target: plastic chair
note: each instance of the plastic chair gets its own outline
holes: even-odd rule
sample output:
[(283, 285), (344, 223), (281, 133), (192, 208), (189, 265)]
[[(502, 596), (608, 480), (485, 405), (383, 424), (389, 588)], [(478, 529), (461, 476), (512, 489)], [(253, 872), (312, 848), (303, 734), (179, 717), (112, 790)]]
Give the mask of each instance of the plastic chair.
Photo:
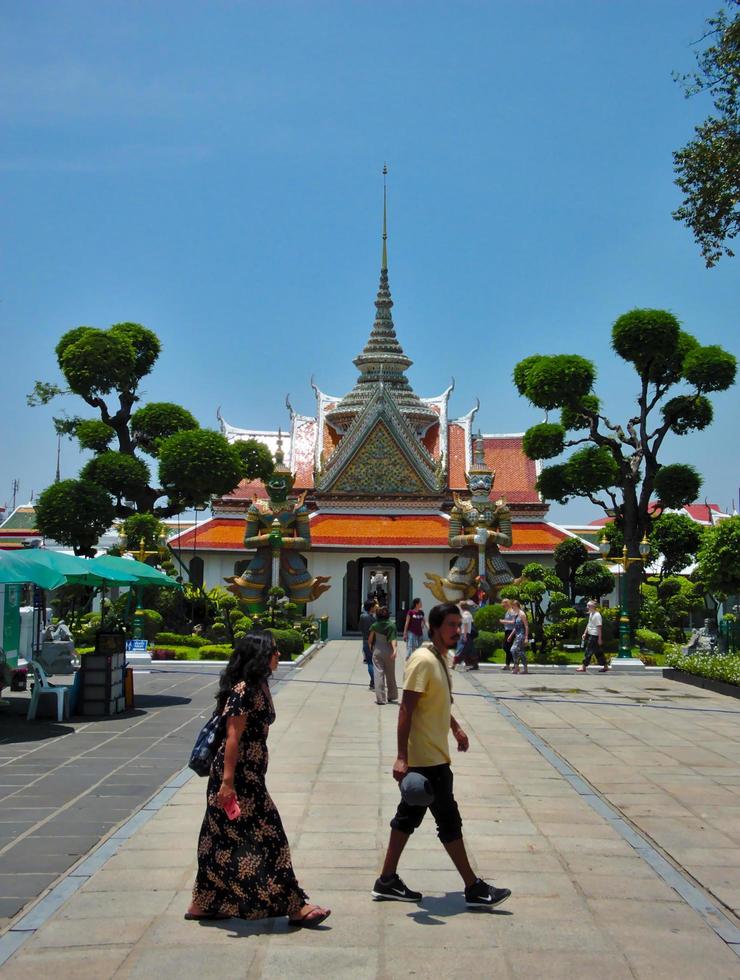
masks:
[(34, 685), (27, 716), (28, 721), (35, 719), (39, 700), (43, 694), (54, 694), (57, 699), (57, 722), (63, 722), (65, 714), (65, 704), (67, 695), (72, 691), (69, 686), (55, 685), (50, 683), (46, 674), (42, 667), (34, 661), (30, 661), (29, 665), (34, 675)]

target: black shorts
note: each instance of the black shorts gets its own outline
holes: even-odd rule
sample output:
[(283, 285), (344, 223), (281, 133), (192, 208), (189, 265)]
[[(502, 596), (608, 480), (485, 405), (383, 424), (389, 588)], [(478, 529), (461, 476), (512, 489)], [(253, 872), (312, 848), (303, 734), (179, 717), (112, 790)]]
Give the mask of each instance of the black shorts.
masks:
[(450, 843), (462, 838), (462, 822), (457, 804), (453, 794), (453, 775), (449, 763), (436, 766), (428, 767), (411, 766), (408, 770), (420, 773), (429, 780), (435, 797), (434, 801), (429, 807), (409, 805), (402, 799), (390, 824), (392, 828), (410, 836), (419, 827), (428, 809), (432, 812), (437, 828), (437, 836), (442, 843)]

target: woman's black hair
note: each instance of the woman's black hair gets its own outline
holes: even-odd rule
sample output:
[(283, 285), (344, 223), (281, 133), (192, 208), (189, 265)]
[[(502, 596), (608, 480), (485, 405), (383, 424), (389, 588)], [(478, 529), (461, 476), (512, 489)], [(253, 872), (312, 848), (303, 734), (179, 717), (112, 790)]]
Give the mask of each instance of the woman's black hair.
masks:
[(251, 631), (243, 637), (238, 638), (235, 642), (232, 654), (227, 665), (221, 674), (218, 691), (216, 697), (218, 710), (222, 712), (229, 694), (237, 683), (244, 680), (248, 686), (253, 686), (266, 679), (271, 675), (270, 661), (277, 647), (272, 634), (268, 631)]
[(412, 601), (411, 605), (411, 609), (413, 609), (418, 605), (416, 604), (421, 605), (421, 599), (419, 598), (413, 598)]
[(428, 617), (430, 640), (433, 632), (440, 628), (447, 616), (453, 614), (459, 616), (460, 611), (456, 603), (448, 603), (437, 604), (430, 611)]

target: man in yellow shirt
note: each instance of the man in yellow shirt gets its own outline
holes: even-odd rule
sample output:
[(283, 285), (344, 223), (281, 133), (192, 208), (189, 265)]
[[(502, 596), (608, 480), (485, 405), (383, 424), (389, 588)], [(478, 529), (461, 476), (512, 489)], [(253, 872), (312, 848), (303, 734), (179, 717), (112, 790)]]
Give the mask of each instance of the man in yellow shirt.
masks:
[(406, 663), (403, 696), (399, 712), (397, 757), (393, 769), (393, 777), (400, 783), (409, 772), (418, 773), (427, 780), (434, 796), (429, 806), (413, 805), (402, 799), (391, 822), (391, 834), (381, 875), (376, 881), (372, 893), (373, 898), (412, 902), (419, 902), (423, 895), (408, 888), (397, 874), (398, 863), (410, 836), (420, 825), (428, 807), (434, 816), (438, 836), (463, 880), (466, 904), (471, 907), (494, 907), (505, 901), (512, 893), (506, 888), (496, 888), (477, 877), (468, 860), (462, 834), (462, 821), (453, 793), (453, 777), (447, 737), (451, 730), (459, 750), (465, 752), (469, 747), (468, 737), (451, 713), (452, 693), (447, 651), (455, 648), (460, 635), (461, 619), (458, 607), (450, 602), (434, 606), (429, 615), (429, 642), (416, 650)]

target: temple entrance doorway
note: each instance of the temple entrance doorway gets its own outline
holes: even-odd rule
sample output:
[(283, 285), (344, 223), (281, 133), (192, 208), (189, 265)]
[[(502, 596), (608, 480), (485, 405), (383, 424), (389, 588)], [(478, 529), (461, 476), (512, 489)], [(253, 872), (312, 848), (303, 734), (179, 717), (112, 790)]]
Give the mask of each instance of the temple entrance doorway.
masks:
[(348, 562), (344, 582), (344, 635), (359, 633), (358, 622), (364, 601), (370, 597), (377, 597), (381, 603), (384, 596), (391, 616), (401, 630), (410, 599), (411, 582), (408, 563), (394, 558), (376, 556), (359, 558)]

